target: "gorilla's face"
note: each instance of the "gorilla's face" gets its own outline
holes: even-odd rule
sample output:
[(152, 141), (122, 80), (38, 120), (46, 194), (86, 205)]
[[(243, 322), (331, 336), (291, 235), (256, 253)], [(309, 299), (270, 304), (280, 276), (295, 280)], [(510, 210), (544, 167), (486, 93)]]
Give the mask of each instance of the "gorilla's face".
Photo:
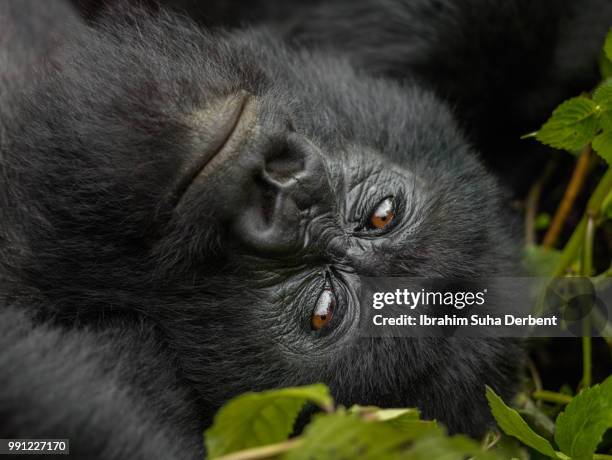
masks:
[[(357, 336), (359, 275), (447, 276), (457, 278), (491, 275), (504, 271), (512, 249), (498, 213), (497, 189), (463, 141), (445, 107), (425, 91), (357, 76), (346, 64), (318, 56), (293, 56), (263, 35), (208, 36), (176, 24), (149, 26), (144, 22), (140, 27), (95, 34), (71, 51), (16, 118), (5, 153), (8, 184), (4, 221), (23, 226), (6, 237), (22, 248), (14, 265), (18, 288), (49, 299), (59, 315), (100, 318), (114, 315), (144, 315), (157, 323), (176, 352), (184, 374), (212, 409), (241, 391), (321, 381), (328, 383), (341, 403), (424, 406), (426, 413), (460, 427), (461, 419), (449, 420), (448, 407), (468, 408), (490, 373), (499, 381), (506, 359), (500, 345), (465, 342), (460, 353), (451, 341), (371, 340)], [(437, 407), (432, 402), (451, 385), (457, 386), (458, 397)]]

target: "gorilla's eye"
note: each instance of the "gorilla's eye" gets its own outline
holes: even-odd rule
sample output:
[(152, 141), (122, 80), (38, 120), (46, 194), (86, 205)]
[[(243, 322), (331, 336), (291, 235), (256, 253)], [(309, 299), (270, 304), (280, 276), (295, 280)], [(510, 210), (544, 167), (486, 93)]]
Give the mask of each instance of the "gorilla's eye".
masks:
[(370, 229), (381, 230), (388, 228), (395, 218), (395, 203), (393, 197), (388, 197), (379, 202), (374, 211), (369, 217), (368, 226)]
[(332, 289), (326, 288), (320, 295), (317, 301), (315, 308), (311, 317), (311, 326), (313, 330), (319, 330), (331, 321), (336, 303), (336, 299)]

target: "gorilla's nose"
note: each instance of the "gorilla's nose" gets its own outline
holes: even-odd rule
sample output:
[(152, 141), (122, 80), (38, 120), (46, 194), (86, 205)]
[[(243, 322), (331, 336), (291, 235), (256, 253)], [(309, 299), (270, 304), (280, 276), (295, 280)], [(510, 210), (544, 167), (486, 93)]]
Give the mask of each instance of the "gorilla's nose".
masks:
[[(302, 249), (308, 224), (313, 218), (330, 211), (333, 204), (330, 182), (322, 153), (308, 138), (291, 130), (286, 115), (264, 109), (258, 97), (240, 96), (216, 105), (196, 121), (206, 124), (208, 134), (218, 125), (224, 128), (220, 136), (200, 135), (194, 143), (197, 150), (206, 147), (205, 163), (203, 167), (198, 164), (194, 179), (190, 173), (186, 175), (188, 183), (178, 201), (176, 210), (179, 214), (198, 213), (205, 219), (213, 219), (226, 229), (231, 242), (235, 242), (260, 255), (282, 255)], [(221, 148), (210, 148), (211, 140), (221, 139)], [(220, 123), (211, 123), (213, 115), (222, 118)]]
[[(328, 206), (331, 201), (329, 180), (321, 153), (315, 145), (303, 136), (294, 133), (269, 139), (265, 148), (259, 152), (255, 151), (245, 154), (259, 159), (257, 168), (250, 171), (246, 169), (240, 173), (248, 175), (246, 192), (236, 205), (232, 228), (233, 232), (246, 247), (263, 254), (281, 254), (301, 249), (307, 223), (312, 217)], [(240, 181), (245, 183), (244, 176)]]

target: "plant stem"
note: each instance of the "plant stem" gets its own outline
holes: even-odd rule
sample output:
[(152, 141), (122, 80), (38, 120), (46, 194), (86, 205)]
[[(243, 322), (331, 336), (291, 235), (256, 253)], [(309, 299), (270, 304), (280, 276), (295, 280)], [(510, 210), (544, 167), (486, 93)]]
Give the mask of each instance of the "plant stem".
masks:
[(590, 144), (586, 145), (581, 152), (571, 178), (561, 202), (556, 211), (550, 226), (544, 237), (543, 246), (549, 248), (553, 248), (562, 230), (566, 220), (585, 181), (587, 174), (592, 150)]
[(595, 228), (595, 218), (587, 208), (586, 217), (586, 221), (584, 245), (582, 254), (581, 275), (588, 277), (592, 275), (593, 267), (593, 247)]
[(573, 399), (572, 396), (560, 393), (544, 390), (535, 391), (532, 395), (533, 399), (539, 400), (561, 404), (568, 404)]
[(597, 453), (593, 454), (593, 460), (612, 460), (612, 455), (600, 454)]
[(527, 245), (533, 245), (537, 243), (536, 238), (535, 220), (536, 220), (541, 194), (544, 186), (554, 171), (556, 164), (555, 162), (551, 160), (547, 164), (544, 171), (530, 189), (525, 202), (525, 241)]
[(592, 340), (590, 334), (590, 327), (588, 319), (584, 319), (584, 334), (582, 338), (582, 346), (583, 368), (583, 375), (581, 385), (582, 388), (586, 388), (590, 387), (592, 378)]
[(527, 368), (529, 371), (532, 379), (534, 383), (535, 389), (536, 392), (542, 390), (543, 390), (543, 386), (542, 381), (536, 366), (532, 359), (528, 358), (526, 362)]
[[(591, 385), (592, 377), (592, 351), (591, 322), (587, 315), (583, 320), (582, 354), (583, 362), (583, 375), (581, 384), (582, 388), (587, 388)], [(582, 253), (581, 270), (581, 275), (588, 276), (592, 275), (593, 263), (593, 247), (595, 227), (595, 220), (589, 209), (587, 209), (586, 216), (586, 222), (584, 244)]]
[(591, 196), (587, 205), (587, 209), (580, 222), (574, 231), (571, 237), (562, 252), (560, 260), (553, 274), (554, 277), (564, 276), (568, 267), (578, 258), (580, 250), (584, 241), (584, 233), (586, 229), (588, 216), (598, 217), (603, 201), (612, 188), (612, 169), (608, 169)]
[(498, 443), (501, 438), (501, 433), (499, 432), (495, 432), (493, 433), (488, 433), (483, 440), (481, 445), (482, 449), (486, 451), (491, 449)]

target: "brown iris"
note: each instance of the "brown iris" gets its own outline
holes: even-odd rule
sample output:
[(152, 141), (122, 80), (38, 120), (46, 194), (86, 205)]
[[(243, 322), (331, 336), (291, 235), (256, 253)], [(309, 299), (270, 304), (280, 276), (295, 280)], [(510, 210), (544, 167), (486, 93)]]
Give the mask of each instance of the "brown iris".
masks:
[(395, 204), (393, 198), (389, 197), (383, 200), (379, 203), (374, 211), (371, 215), (369, 220), (369, 224), (372, 229), (376, 229), (381, 230), (386, 228), (392, 223), (395, 216)]
[(313, 330), (319, 330), (331, 321), (336, 303), (336, 299), (332, 290), (326, 287), (321, 293), (317, 301), (315, 308), (311, 317), (311, 326)]

